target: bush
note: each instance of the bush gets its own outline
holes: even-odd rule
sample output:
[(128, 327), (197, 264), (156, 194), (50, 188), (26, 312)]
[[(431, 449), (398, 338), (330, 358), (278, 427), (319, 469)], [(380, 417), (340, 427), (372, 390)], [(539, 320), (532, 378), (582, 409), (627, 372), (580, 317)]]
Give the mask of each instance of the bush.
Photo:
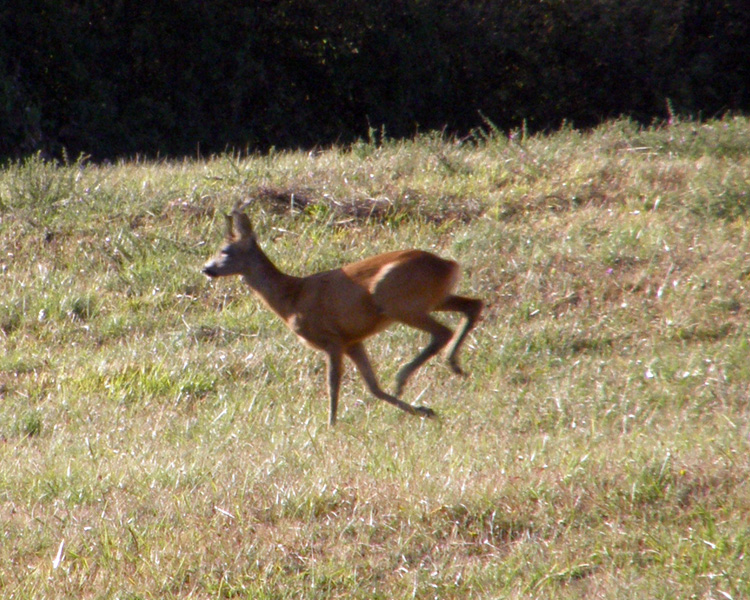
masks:
[(87, 153), (98, 159), (137, 154), (165, 156), (345, 142), (367, 136), (368, 129), (382, 130), (394, 137), (412, 135), (416, 129), (444, 129), (462, 136), (489, 120), (503, 130), (525, 125), (534, 130), (559, 127), (563, 121), (585, 127), (623, 113), (643, 122), (669, 117), (669, 110), (699, 117), (749, 109), (750, 7), (738, 0), (667, 0), (658, 4), (631, 0), (454, 1), (440, 0), (278, 0), (263, 2), (176, 0), (107, 3), (10, 0), (0, 12), (0, 156), (15, 157), (38, 151), (51, 155)]

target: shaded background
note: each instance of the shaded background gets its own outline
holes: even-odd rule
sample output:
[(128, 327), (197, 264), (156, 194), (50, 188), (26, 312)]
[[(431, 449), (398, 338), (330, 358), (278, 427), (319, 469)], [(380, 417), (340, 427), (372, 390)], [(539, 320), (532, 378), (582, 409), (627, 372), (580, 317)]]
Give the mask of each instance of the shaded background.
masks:
[(565, 123), (582, 128), (622, 114), (645, 123), (675, 114), (701, 118), (750, 109), (750, 2), (735, 0), (664, 0), (658, 3), (639, 0), (271, 0), (251, 2), (236, 0), (87, 1), (7, 0), (0, 5), (0, 158), (14, 158), (38, 152), (50, 157), (88, 155), (97, 160), (138, 156), (180, 157), (219, 152), (309, 147), (384, 135), (395, 138), (434, 128), (465, 136), (478, 127), (554, 129)]

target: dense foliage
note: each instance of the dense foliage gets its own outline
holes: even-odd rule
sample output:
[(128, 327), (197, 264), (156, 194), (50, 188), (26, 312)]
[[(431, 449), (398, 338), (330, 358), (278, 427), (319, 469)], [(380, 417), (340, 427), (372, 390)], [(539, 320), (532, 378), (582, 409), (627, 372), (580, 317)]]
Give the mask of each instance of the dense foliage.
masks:
[(557, 128), (563, 120), (578, 126), (590, 126), (609, 116), (625, 114), (646, 122), (673, 112), (709, 116), (750, 108), (750, 9), (744, 0), (667, 0), (655, 3), (638, 0), (257, 0), (183, 0), (95, 2), (91, 0), (6, 0), (0, 8), (0, 157), (18, 156), (40, 151), (51, 155), (89, 153), (96, 159), (138, 154), (182, 155), (237, 149), (310, 146), (381, 134), (398, 137), (426, 129), (442, 129), (461, 134), (488, 122), (504, 130), (525, 124), (532, 129)]

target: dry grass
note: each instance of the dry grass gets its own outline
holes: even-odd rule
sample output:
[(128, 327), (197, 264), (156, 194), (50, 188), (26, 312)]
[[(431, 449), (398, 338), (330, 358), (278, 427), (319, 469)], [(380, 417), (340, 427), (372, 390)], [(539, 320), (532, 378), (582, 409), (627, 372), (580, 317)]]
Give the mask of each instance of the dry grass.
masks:
[[(482, 135), (459, 142), (431, 135), (408, 141), (244, 158), (223, 155), (203, 162), (50, 165), (33, 158), (0, 170), (0, 533), (0, 592), (7, 598), (409, 598), (742, 598), (750, 595), (750, 529), (748, 368), (750, 124), (745, 118), (644, 129), (625, 121), (610, 122), (589, 133), (564, 130), (545, 137)], [(488, 300), (486, 317), (466, 345), (467, 379), (456, 378), (437, 360), (416, 374), (405, 397), (436, 408), (442, 419), (423, 422), (370, 400), (351, 368), (343, 384), (339, 427), (327, 429), (323, 359), (303, 347), (250, 296), (240, 281), (207, 283), (198, 269), (219, 243), (222, 210), (253, 196), (251, 212), (268, 253), (287, 271), (306, 274), (381, 251), (417, 245), (458, 259), (466, 269), (461, 290)], [(411, 330), (396, 328), (370, 341), (369, 350), (385, 384), (425, 341)]]

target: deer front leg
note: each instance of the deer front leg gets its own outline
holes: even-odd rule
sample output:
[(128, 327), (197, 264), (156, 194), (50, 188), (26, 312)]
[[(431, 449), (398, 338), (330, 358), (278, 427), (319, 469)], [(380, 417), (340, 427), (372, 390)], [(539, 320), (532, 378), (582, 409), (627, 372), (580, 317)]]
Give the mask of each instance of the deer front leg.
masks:
[(336, 422), (338, 399), (342, 369), (342, 353), (340, 348), (327, 350), (328, 358), (328, 384), (330, 401), (329, 414), (329, 426), (334, 426)]

